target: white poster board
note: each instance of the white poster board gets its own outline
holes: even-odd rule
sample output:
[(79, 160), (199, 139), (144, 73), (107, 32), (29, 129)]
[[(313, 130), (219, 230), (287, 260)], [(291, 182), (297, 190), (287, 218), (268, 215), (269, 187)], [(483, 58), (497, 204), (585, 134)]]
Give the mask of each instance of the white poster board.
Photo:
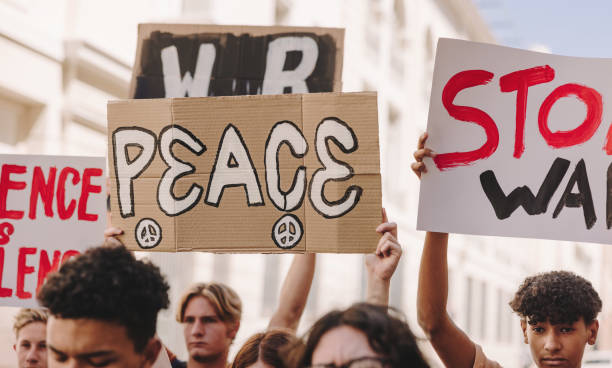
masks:
[(17, 155), (0, 155), (0, 306), (37, 307), (36, 292), (49, 272), (57, 269), (62, 263), (91, 246), (98, 245), (103, 241), (103, 233), (106, 220), (104, 158), (86, 157)]
[(429, 135), (427, 146), (437, 153), (435, 159), (424, 159), (429, 172), (422, 176), (417, 228), (421, 230), (471, 234), (537, 238), (604, 243), (612, 243), (612, 139), (607, 139), (612, 121), (612, 60), (567, 57), (457, 40), (441, 39), (438, 44), (427, 131)]

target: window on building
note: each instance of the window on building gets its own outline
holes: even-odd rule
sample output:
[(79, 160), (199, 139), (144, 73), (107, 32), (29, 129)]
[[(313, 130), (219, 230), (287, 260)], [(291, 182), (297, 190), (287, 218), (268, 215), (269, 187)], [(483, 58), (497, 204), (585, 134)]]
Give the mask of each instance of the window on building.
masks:
[(486, 282), (482, 281), (480, 287), (480, 308), (479, 312), (480, 316), (479, 320), (480, 334), (480, 339), (486, 339), (487, 331), (487, 322), (486, 324), (487, 316), (487, 286)]

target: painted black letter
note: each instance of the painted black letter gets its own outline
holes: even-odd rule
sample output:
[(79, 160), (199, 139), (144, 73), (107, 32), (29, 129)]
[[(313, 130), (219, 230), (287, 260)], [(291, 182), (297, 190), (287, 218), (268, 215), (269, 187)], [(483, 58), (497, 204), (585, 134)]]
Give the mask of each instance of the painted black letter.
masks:
[(546, 212), (548, 204), (552, 196), (558, 187), (569, 166), (570, 161), (560, 158), (556, 158), (552, 165), (539, 190), (537, 196), (534, 196), (530, 189), (526, 186), (515, 188), (507, 197), (500, 187), (493, 171), (487, 170), (480, 175), (480, 179), (483, 190), (491, 203), (498, 219), (503, 219), (507, 218), (521, 205), (529, 215), (536, 215)]
[[(583, 207), (584, 218), (587, 229), (591, 229), (597, 220), (596, 216), (587, 174), (584, 159), (581, 159), (576, 166), (575, 170), (570, 178), (567, 186), (553, 214), (553, 218), (557, 218), (564, 206), (571, 207)], [(572, 193), (571, 191), (577, 182), (579, 193)]]

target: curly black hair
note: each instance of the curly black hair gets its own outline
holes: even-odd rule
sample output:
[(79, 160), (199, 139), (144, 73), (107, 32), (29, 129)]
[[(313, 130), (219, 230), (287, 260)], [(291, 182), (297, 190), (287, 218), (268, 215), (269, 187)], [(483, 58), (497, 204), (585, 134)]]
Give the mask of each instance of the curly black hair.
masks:
[(136, 260), (132, 253), (123, 247), (106, 247), (90, 248), (83, 254), (68, 261), (57, 272), (51, 273), (37, 295), (41, 305), (49, 309), (50, 314), (58, 318), (69, 319), (87, 318), (118, 323), (126, 328), (128, 337), (133, 341), (136, 352), (142, 352), (150, 338), (155, 335), (157, 315), (160, 310), (168, 307), (169, 303), (168, 292), (169, 286), (158, 267), (147, 261)]
[(526, 278), (519, 288), (510, 304), (511, 308), (522, 318), (528, 318), (531, 323), (544, 322), (548, 321), (552, 324), (575, 323), (581, 316), (586, 324), (593, 321), (602, 308), (602, 301), (590, 282), (582, 277), (571, 272), (565, 271), (551, 271), (553, 272), (542, 273)]
[[(410, 367), (417, 368), (429, 368), (428, 364), (421, 353), (415, 337), (400, 313), (391, 308), (365, 303), (357, 303), (345, 310), (337, 310), (329, 312), (318, 320), (309, 331), (305, 343), (290, 347), (287, 351), (284, 361), (286, 367), (311, 367), (313, 353), (323, 335), (334, 328), (342, 326), (348, 326), (358, 329), (365, 334), (372, 349), (383, 357), (387, 359), (389, 367), (396, 368)], [(389, 312), (398, 315), (393, 317)]]

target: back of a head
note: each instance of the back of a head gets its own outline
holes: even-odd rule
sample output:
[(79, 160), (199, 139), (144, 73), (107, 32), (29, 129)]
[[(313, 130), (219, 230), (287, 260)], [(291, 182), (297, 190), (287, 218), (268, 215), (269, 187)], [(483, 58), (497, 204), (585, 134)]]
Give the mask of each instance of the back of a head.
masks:
[[(293, 348), (289, 351), (285, 360), (286, 366), (297, 367), (307, 367), (311, 365), (313, 353), (324, 334), (337, 327), (348, 326), (356, 329), (365, 334), (370, 346), (376, 353), (385, 358), (391, 368), (407, 367), (424, 368), (429, 367), (418, 347), (416, 339), (409, 327), (399, 312), (389, 308), (365, 303), (357, 303), (345, 310), (336, 310), (328, 313), (319, 319), (311, 328), (304, 343)], [(389, 312), (397, 315), (397, 317), (389, 314)]]
[(182, 296), (177, 310), (176, 319), (179, 323), (183, 322), (185, 311), (190, 301), (195, 297), (202, 296), (206, 298), (213, 306), (218, 314), (219, 318), (224, 322), (230, 323), (239, 322), (241, 318), (242, 308), (242, 303), (237, 293), (230, 287), (224, 284), (211, 282), (213, 283), (197, 283), (191, 286)]
[(526, 278), (519, 288), (510, 304), (511, 308), (522, 318), (527, 318), (531, 321), (540, 322), (549, 322), (553, 324), (572, 323), (583, 317), (585, 323), (591, 322), (596, 318), (602, 307), (601, 299), (589, 281), (580, 276), (568, 271), (553, 271), (539, 274)]
[(43, 309), (33, 308), (21, 308), (14, 318), (13, 330), (17, 338), (20, 330), (24, 327), (32, 323), (36, 322), (47, 323), (48, 315), (47, 311)]
[(257, 333), (247, 340), (238, 352), (232, 364), (232, 368), (245, 368), (255, 364), (258, 360), (274, 368), (284, 368), (283, 360), (281, 356), (281, 352), (288, 347), (296, 344), (298, 340), (296, 336), (290, 332), (279, 329), (273, 329), (261, 333)]
[(124, 247), (99, 247), (89, 249), (83, 254), (65, 263), (60, 270), (50, 275), (38, 294), (41, 305), (47, 307), (52, 316), (63, 319), (93, 319), (117, 323), (125, 327), (129, 338), (133, 341), (136, 351), (141, 351), (151, 337), (155, 335), (157, 315), (160, 310), (165, 308), (169, 305), (168, 294), (169, 286), (157, 267), (149, 262), (135, 259), (134, 255)]

